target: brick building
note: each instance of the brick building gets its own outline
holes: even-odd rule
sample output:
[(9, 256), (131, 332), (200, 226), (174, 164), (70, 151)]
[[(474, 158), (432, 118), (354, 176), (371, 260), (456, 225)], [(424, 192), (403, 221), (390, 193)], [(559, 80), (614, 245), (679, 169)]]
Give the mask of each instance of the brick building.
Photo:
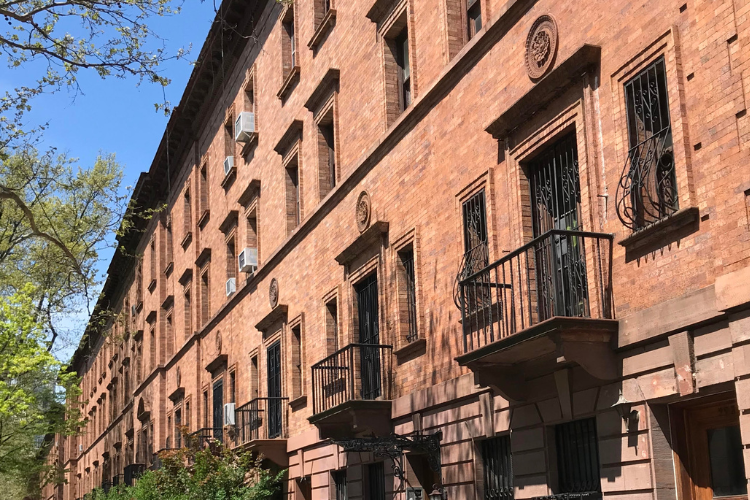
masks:
[(702, 499), (717, 496), (747, 497), (750, 457), (750, 126), (746, 110), (750, 89), (750, 2), (739, 0), (560, 2), (549, 0), (299, 0), (293, 2), (225, 0), (148, 172), (142, 174), (133, 195), (138, 207), (167, 207), (119, 242), (97, 310), (114, 313), (106, 329), (93, 321), (72, 362), (82, 380), (89, 422), (83, 434), (55, 447), (55, 457), (69, 469), (66, 486), (45, 489), (45, 497), (74, 500), (103, 485), (131, 480), (141, 469), (158, 466), (157, 451), (182, 445), (178, 428), (264, 453), (270, 467), (289, 468), (285, 495), (298, 500), (424, 498), (437, 486), (450, 499), (518, 499), (570, 494), (583, 498)]

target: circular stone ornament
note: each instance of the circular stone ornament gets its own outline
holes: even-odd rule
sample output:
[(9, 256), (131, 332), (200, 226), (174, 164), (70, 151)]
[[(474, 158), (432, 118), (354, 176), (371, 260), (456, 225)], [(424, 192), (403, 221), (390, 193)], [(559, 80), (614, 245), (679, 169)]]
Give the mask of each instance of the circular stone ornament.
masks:
[(371, 202), (369, 194), (365, 191), (362, 191), (359, 196), (356, 205), (356, 211), (355, 215), (356, 219), (357, 227), (360, 233), (364, 232), (369, 227), (371, 215)]
[(533, 80), (543, 77), (553, 65), (556, 54), (558, 43), (558, 31), (556, 23), (553, 17), (549, 15), (542, 15), (533, 23), (529, 31), (526, 42), (526, 46), (525, 63), (529, 77)]
[(269, 302), (272, 309), (278, 305), (279, 294), (277, 278), (273, 278), (270, 283), (269, 288)]

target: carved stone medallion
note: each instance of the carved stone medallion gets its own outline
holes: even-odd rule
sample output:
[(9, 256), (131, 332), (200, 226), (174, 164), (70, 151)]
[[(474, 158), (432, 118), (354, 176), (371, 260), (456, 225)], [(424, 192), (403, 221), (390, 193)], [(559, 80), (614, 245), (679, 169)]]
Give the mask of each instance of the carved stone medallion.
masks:
[(272, 278), (269, 288), (269, 302), (272, 309), (278, 305), (279, 294), (277, 278)]
[(215, 345), (216, 351), (217, 353), (221, 353), (222, 347), (222, 339), (221, 332), (217, 331), (215, 339)]
[(178, 388), (181, 387), (181, 370), (179, 366), (176, 369), (176, 385)]
[(366, 191), (362, 191), (359, 196), (356, 205), (356, 221), (358, 230), (362, 232), (369, 227), (371, 215), (371, 201), (369, 195)]
[(558, 44), (558, 30), (555, 20), (549, 15), (542, 15), (534, 22), (529, 31), (526, 42), (526, 48), (525, 63), (529, 77), (535, 80), (543, 77), (553, 65)]

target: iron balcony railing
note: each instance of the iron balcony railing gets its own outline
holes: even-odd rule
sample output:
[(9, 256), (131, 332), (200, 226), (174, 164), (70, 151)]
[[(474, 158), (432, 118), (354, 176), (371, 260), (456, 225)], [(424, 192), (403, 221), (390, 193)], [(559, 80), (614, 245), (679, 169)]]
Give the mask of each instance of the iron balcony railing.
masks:
[(135, 481), (145, 472), (146, 468), (145, 464), (138, 463), (136, 464), (132, 464), (125, 466), (124, 472), (123, 476), (124, 484), (128, 486), (133, 486)]
[(202, 428), (188, 435), (190, 443), (200, 449), (204, 448), (215, 441), (223, 441), (223, 428), (220, 427), (216, 428), (205, 427), (207, 428)]
[(123, 483), (124, 474), (117, 474), (112, 477), (112, 486), (115, 487)]
[(288, 398), (284, 397), (274, 398), (256, 398), (239, 407), (235, 411), (236, 432), (235, 437), (235, 445), (242, 445), (254, 440), (263, 439), (286, 439), (288, 435)]
[(312, 366), (313, 398), (313, 413), (318, 414), (337, 406), (355, 400), (391, 400), (392, 346), (388, 345), (355, 343), (340, 349)]
[(561, 230), (551, 230), (459, 282), (459, 295), (462, 318), (464, 353), (468, 353), (531, 327), (553, 317), (574, 317), (612, 319), (612, 254), (613, 236), (609, 234)]

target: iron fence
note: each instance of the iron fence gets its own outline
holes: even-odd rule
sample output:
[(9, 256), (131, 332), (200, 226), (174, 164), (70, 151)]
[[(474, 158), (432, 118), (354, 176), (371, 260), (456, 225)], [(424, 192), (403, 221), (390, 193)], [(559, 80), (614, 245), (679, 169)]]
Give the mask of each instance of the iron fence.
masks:
[(356, 343), (344, 347), (312, 366), (313, 398), (313, 413), (317, 414), (352, 400), (360, 400), (391, 399), (391, 377), (392, 367), (391, 358), (392, 346), (388, 345)]
[(218, 440), (213, 436), (219, 435), (223, 436), (223, 430), (221, 427), (217, 428), (205, 427), (207, 428), (202, 428), (188, 435), (189, 439), (188, 442), (193, 446), (198, 448), (199, 450), (204, 448)]
[(612, 252), (613, 236), (609, 234), (561, 230), (551, 230), (461, 281), (459, 286), (465, 354), (555, 317), (612, 318), (611, 296), (612, 286)]
[(245, 444), (253, 440), (288, 438), (288, 398), (284, 397), (276, 398), (256, 398), (239, 407), (235, 411), (236, 430), (235, 445)]

